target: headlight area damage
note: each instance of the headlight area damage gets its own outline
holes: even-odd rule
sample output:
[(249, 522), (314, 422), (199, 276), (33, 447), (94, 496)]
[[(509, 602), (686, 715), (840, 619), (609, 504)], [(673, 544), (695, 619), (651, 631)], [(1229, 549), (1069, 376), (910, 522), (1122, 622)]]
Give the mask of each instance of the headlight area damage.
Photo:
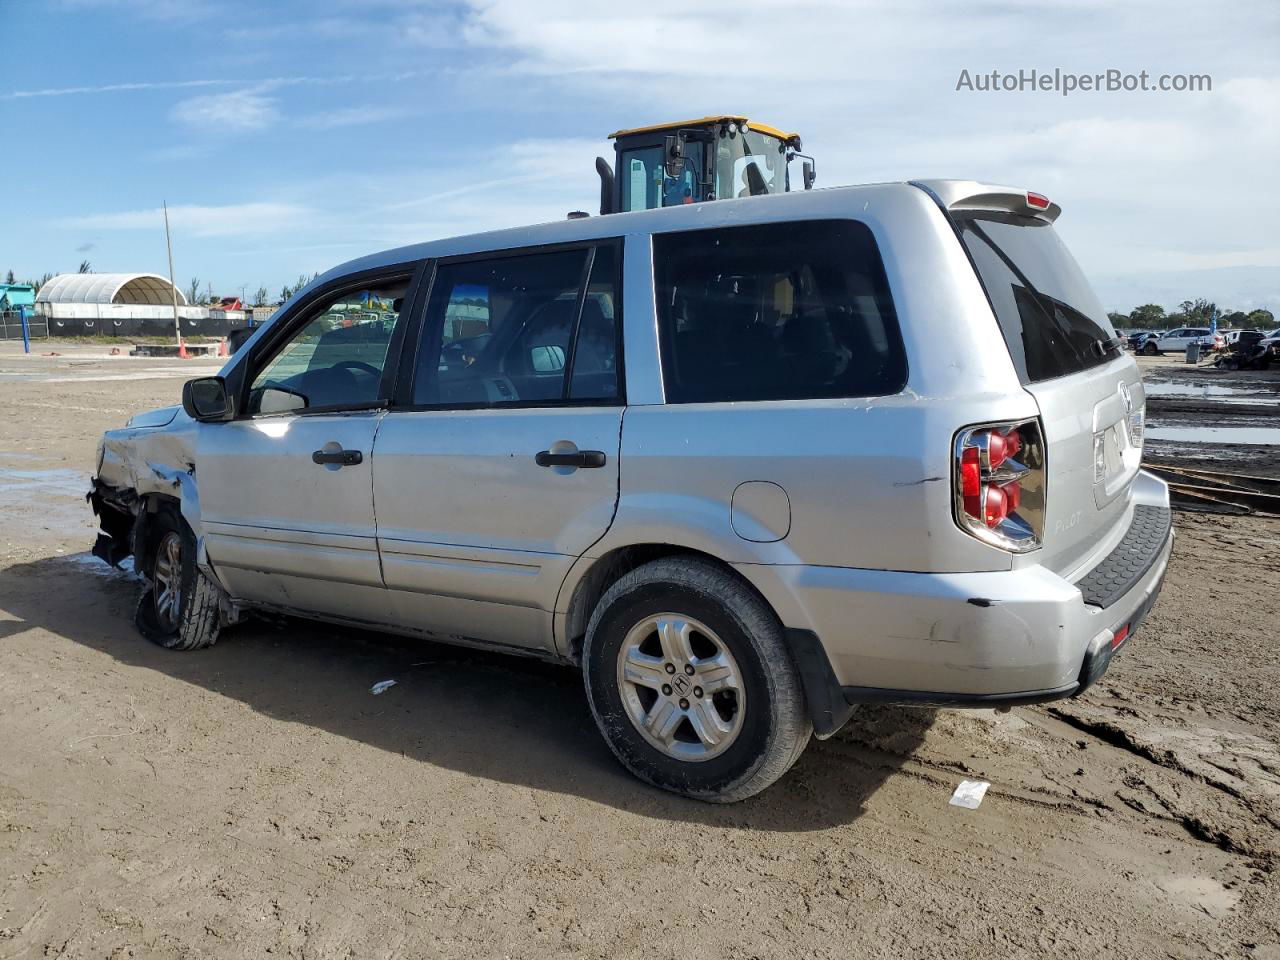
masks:
[(220, 585), (204, 554), (200, 505), (193, 452), (194, 424), (181, 412), (164, 410), (136, 417), (127, 428), (106, 432), (99, 449), (97, 471), (87, 498), (99, 520), (99, 534), (91, 552), (116, 568), (132, 554), (135, 571), (148, 587), (139, 606), (138, 625), (149, 637), (170, 646), (160, 635), (196, 601), (210, 607), (214, 629), (240, 620), (241, 613)]

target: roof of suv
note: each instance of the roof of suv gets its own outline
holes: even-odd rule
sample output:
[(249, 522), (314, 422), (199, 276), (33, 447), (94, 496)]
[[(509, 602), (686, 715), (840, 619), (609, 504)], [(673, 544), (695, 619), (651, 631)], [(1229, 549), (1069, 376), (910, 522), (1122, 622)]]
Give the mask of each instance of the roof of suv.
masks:
[(1055, 203), (1042, 211), (1026, 207), (1027, 190), (963, 180), (923, 180), (854, 185), (716, 201), (582, 218), (575, 218), (440, 239), (381, 251), (331, 268), (305, 289), (350, 273), (430, 258), (615, 237), (626, 235), (721, 227), (800, 216), (811, 218), (832, 216), (832, 209), (876, 202), (877, 198), (909, 191), (918, 196), (926, 195), (949, 209), (987, 209), (1023, 212), (1052, 221), (1061, 210)]

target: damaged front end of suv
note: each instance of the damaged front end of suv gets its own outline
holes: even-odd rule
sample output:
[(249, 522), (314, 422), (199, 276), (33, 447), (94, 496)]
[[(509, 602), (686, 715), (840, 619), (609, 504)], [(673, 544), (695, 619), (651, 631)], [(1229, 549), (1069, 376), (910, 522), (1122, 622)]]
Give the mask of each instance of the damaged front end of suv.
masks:
[[(135, 620), (146, 637), (166, 647), (210, 646), (220, 627), (239, 620), (239, 614), (204, 564), (200, 545), (200, 509), (195, 477), (195, 423), (179, 405), (135, 415), (124, 428), (107, 431), (100, 442), (95, 473), (87, 499), (98, 519), (99, 533), (91, 553), (117, 568), (132, 555), (133, 569), (146, 585)], [(209, 610), (199, 638), (181, 628), (183, 611), (197, 603)]]

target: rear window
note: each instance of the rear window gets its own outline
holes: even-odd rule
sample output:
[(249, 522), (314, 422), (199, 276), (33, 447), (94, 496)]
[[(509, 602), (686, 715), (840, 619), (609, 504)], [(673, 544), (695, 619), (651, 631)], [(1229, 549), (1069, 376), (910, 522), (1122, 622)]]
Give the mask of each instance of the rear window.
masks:
[(957, 222), (962, 238), (986, 290), (1013, 361), (1023, 383), (1036, 383), (1075, 373), (1114, 359), (1116, 348), (1108, 342), (1116, 335), (1101, 305), (1078, 266), (1050, 224), (1038, 219), (1004, 214), (986, 213), (959, 216)]
[(895, 394), (905, 386), (907, 369), (904, 351), (879, 252), (869, 228), (855, 221), (802, 221), (657, 235), (653, 237), (657, 301), (666, 399), (673, 403), (816, 399)]

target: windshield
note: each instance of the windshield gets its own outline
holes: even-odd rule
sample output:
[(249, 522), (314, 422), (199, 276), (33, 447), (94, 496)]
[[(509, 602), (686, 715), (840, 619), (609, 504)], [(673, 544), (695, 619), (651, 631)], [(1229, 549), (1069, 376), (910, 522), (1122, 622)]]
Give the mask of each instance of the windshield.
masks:
[(1050, 223), (1034, 218), (987, 212), (957, 217), (962, 237), (985, 288), (1018, 373), (1024, 383), (1035, 383), (1074, 373), (1107, 362), (1116, 355), (1111, 324), (1095, 294)]
[[(720, 199), (750, 196), (755, 192), (780, 193), (788, 189), (785, 145), (777, 138), (753, 131), (719, 137), (715, 142), (715, 167), (714, 172), (715, 196)], [(757, 183), (757, 190), (753, 191), (748, 167), (753, 167), (759, 174), (764, 189), (760, 190), (761, 183)]]

